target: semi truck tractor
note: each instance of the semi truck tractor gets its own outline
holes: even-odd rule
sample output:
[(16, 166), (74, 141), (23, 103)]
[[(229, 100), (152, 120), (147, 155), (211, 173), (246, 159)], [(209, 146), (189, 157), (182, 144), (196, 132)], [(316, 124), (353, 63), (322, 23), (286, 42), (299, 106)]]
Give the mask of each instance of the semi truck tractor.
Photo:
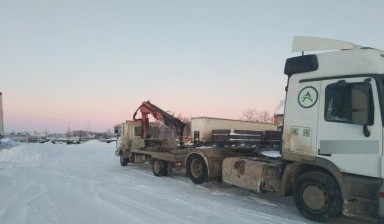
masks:
[(384, 188), (383, 181), (384, 175), (383, 142), (384, 110), (384, 51), (342, 41), (311, 37), (294, 37), (292, 50), (301, 54), (286, 60), (284, 72), (287, 76), (281, 156), (275, 159), (263, 156), (234, 155), (219, 148), (192, 150), (185, 159), (187, 176), (197, 185), (214, 178), (221, 178), (225, 182), (246, 189), (258, 192), (278, 192), (284, 196), (292, 196), (299, 212), (305, 217), (313, 221), (326, 222), (342, 214), (358, 216), (383, 223), (384, 207)]

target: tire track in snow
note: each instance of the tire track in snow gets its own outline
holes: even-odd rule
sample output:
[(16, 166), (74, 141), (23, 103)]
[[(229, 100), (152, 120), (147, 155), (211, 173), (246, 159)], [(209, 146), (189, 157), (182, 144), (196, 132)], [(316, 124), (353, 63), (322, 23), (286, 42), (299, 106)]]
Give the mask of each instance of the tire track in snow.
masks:
[(162, 223), (166, 223), (172, 220), (172, 222), (184, 224), (192, 224), (194, 223), (178, 217), (178, 216), (170, 214), (166, 211), (160, 208), (156, 208), (156, 205), (148, 205), (148, 203), (142, 202), (139, 200), (135, 200), (131, 197), (116, 193), (114, 191), (98, 185), (99, 186), (95, 186), (95, 193), (99, 199), (120, 210), (126, 213), (131, 213), (138, 217), (139, 213), (141, 217), (136, 220), (140, 223), (151, 223), (155, 222)]
[[(209, 197), (209, 199), (203, 199), (203, 205), (194, 201), (193, 196), (186, 198), (185, 191), (178, 195), (178, 191), (172, 191), (172, 189), (179, 189), (187, 186), (188, 191), (193, 191), (192, 196), (195, 192), (197, 188), (198, 191), (204, 191), (203, 194), (210, 194), (214, 196), (220, 196), (224, 195), (234, 197), (232, 193), (220, 192), (215, 189), (210, 189), (197, 185), (195, 187), (186, 181), (175, 180), (171, 179), (173, 177), (156, 177), (145, 170), (137, 170), (137, 172), (130, 171), (130, 172), (126, 174), (119, 173), (119, 176), (128, 178), (130, 182), (134, 183), (134, 185), (122, 186), (114, 187), (113, 192), (119, 195), (124, 195), (126, 191), (130, 191), (134, 190), (144, 198), (154, 198), (158, 201), (163, 201), (171, 207), (183, 207), (187, 210), (193, 211), (188, 218), (196, 221), (200, 221), (204, 222), (205, 218), (204, 219), (193, 217), (197, 215), (204, 217), (214, 217), (218, 218), (222, 214), (227, 214), (229, 213), (234, 216), (237, 216), (240, 223), (253, 223), (255, 219), (260, 223), (270, 223), (272, 219), (276, 223), (286, 223), (286, 219), (282, 218), (278, 218), (273, 214), (269, 214), (262, 211), (256, 211), (245, 208), (239, 208), (235, 207), (229, 212), (226, 203), (217, 202), (214, 197)], [(156, 179), (156, 182), (163, 182), (171, 189), (162, 189), (155, 191), (150, 187), (152, 179)], [(129, 175), (141, 175), (140, 181), (138, 184), (131, 181), (137, 178), (136, 176), (129, 177)], [(214, 209), (206, 210), (207, 206)], [(198, 196), (202, 195), (197, 192)], [(156, 188), (155, 184), (152, 188)], [(103, 187), (104, 191), (107, 187)], [(213, 210), (215, 214), (211, 214)], [(298, 219), (302, 217), (294, 217)], [(142, 178), (143, 173), (145, 178)]]
[[(32, 210), (31, 207), (31, 202), (35, 199), (39, 197), (45, 192), (45, 188), (40, 184), (35, 181), (31, 181), (25, 186), (6, 201), (6, 205), (0, 212), (0, 220), (10, 220), (9, 223), (27, 223), (27, 217), (28, 213)], [(4, 221), (0, 223), (6, 223)]]

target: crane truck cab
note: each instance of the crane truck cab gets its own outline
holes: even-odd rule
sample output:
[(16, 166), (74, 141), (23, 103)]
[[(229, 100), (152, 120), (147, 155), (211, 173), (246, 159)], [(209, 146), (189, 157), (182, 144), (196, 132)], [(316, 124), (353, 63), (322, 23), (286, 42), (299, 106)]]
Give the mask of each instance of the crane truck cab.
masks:
[[(263, 158), (223, 156), (221, 150), (201, 150), (190, 153), (186, 158), (187, 174), (195, 183), (201, 183), (214, 177), (221, 175), (224, 182), (257, 192), (268, 191), (279, 192), (285, 196), (293, 195), (296, 207), (303, 216), (314, 221), (325, 222), (333, 219), (342, 213), (378, 220), (384, 224), (384, 188), (383, 184), (384, 172), (383, 146), (384, 108), (384, 51), (369, 48), (346, 42), (322, 38), (308, 37), (295, 37), (293, 43), (293, 51), (303, 53), (299, 56), (287, 59), (284, 72), (288, 77), (285, 103), (281, 157), (278, 161)], [(313, 54), (304, 54), (309, 51), (317, 52)]]
[(158, 123), (153, 122), (149, 122), (149, 126), (147, 133), (147, 138), (142, 138), (142, 123), (139, 121), (126, 121), (126, 122), (119, 124), (115, 126), (116, 144), (116, 148), (115, 155), (120, 157), (120, 162), (122, 166), (126, 166), (128, 162), (133, 162), (138, 163), (146, 161), (146, 158), (137, 152), (148, 152), (149, 155), (151, 151), (159, 150), (164, 151), (178, 148), (177, 147), (177, 142), (175, 136), (169, 128), (163, 127)]
[(115, 126), (115, 134), (117, 138), (116, 145), (116, 149), (115, 154), (120, 157), (120, 162), (122, 166), (126, 166), (128, 162), (146, 162), (141, 160), (137, 156), (135, 159), (133, 152), (142, 149), (147, 149), (151, 147), (175, 147), (176, 143), (176, 138), (165, 138), (160, 135), (160, 126), (158, 123), (150, 122), (148, 130), (148, 138), (142, 138), (142, 123), (139, 121), (126, 121), (126, 122), (119, 124)]

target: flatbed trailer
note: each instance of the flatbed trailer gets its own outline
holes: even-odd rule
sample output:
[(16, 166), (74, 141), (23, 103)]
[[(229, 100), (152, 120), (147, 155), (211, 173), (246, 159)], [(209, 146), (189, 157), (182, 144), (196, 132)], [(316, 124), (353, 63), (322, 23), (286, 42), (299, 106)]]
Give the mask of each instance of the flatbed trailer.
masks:
[[(233, 159), (239, 160), (246, 159), (255, 161), (259, 161), (274, 167), (278, 167), (281, 166), (281, 159), (280, 148), (272, 147), (266, 147), (264, 148), (260, 147), (253, 150), (240, 150), (236, 151), (231, 148), (216, 147), (212, 148), (202, 148), (192, 149), (185, 159), (186, 169), (186, 174), (196, 185), (211, 180), (224, 180), (231, 175), (226, 175), (226, 170), (224, 169), (226, 161)], [(248, 181), (244, 188), (251, 190), (259, 191), (257, 187), (253, 189), (246, 186), (249, 182), (252, 182), (252, 178), (246, 179), (249, 176), (243, 176), (245, 169), (244, 163), (240, 162), (231, 166), (236, 168), (236, 172), (229, 172), (242, 179), (242, 181)], [(252, 168), (250, 172), (256, 175), (260, 175), (264, 171)], [(272, 191), (272, 189), (264, 188), (261, 190)], [(272, 156), (268, 156), (268, 152), (274, 155)], [(270, 186), (270, 184), (266, 182), (265, 186)], [(231, 184), (236, 185), (232, 181)]]
[[(131, 163), (139, 163), (150, 162), (152, 165), (154, 176), (167, 176), (171, 175), (173, 169), (181, 170), (188, 166), (192, 166), (189, 163), (187, 166), (186, 160), (188, 163), (187, 157), (194, 153), (201, 152), (201, 153), (211, 155), (209, 163), (214, 166), (209, 170), (216, 170), (211, 174), (210, 179), (221, 180), (221, 165), (226, 158), (258, 158), (266, 160), (264, 161), (276, 162), (276, 158), (269, 158), (262, 154), (263, 148), (258, 148), (254, 150), (233, 150), (233, 148), (217, 147), (201, 147), (203, 148), (196, 147), (171, 149), (167, 149), (155, 147), (150, 148), (131, 150)], [(200, 172), (201, 167), (196, 164), (192, 164), (195, 170), (193, 172)], [(278, 151), (278, 148), (269, 148), (269, 150)], [(190, 167), (187, 171), (188, 173), (191, 169)]]
[(168, 150), (161, 148), (147, 148), (145, 149), (139, 149), (131, 151), (133, 160), (132, 162), (137, 163), (142, 163), (148, 161), (152, 164), (153, 172), (155, 176), (167, 176), (171, 174), (173, 168), (180, 170), (181, 169), (185, 168), (185, 160), (186, 156), (194, 150), (194, 148), (186, 148), (172, 149)]

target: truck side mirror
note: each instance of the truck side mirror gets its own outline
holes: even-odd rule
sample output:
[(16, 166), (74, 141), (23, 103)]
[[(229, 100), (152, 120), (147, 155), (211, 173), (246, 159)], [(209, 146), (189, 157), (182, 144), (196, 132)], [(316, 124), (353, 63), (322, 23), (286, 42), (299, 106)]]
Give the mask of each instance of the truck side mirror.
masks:
[(365, 86), (354, 86), (351, 90), (351, 102), (352, 110), (351, 119), (353, 124), (355, 124), (368, 125), (369, 123), (369, 93), (369, 89)]
[(119, 131), (119, 127), (117, 126), (114, 127), (114, 132), (115, 136), (119, 137), (120, 136)]
[(373, 111), (371, 111), (372, 106), (370, 105), (371, 103), (370, 93), (371, 89), (370, 90), (370, 86), (367, 81), (364, 85), (357, 85), (352, 87), (351, 92), (351, 108), (352, 106), (351, 120), (353, 124), (359, 124), (363, 125), (363, 132), (365, 137), (369, 137), (370, 136), (370, 132), (368, 129), (368, 125), (371, 125), (372, 123), (371, 115)]

